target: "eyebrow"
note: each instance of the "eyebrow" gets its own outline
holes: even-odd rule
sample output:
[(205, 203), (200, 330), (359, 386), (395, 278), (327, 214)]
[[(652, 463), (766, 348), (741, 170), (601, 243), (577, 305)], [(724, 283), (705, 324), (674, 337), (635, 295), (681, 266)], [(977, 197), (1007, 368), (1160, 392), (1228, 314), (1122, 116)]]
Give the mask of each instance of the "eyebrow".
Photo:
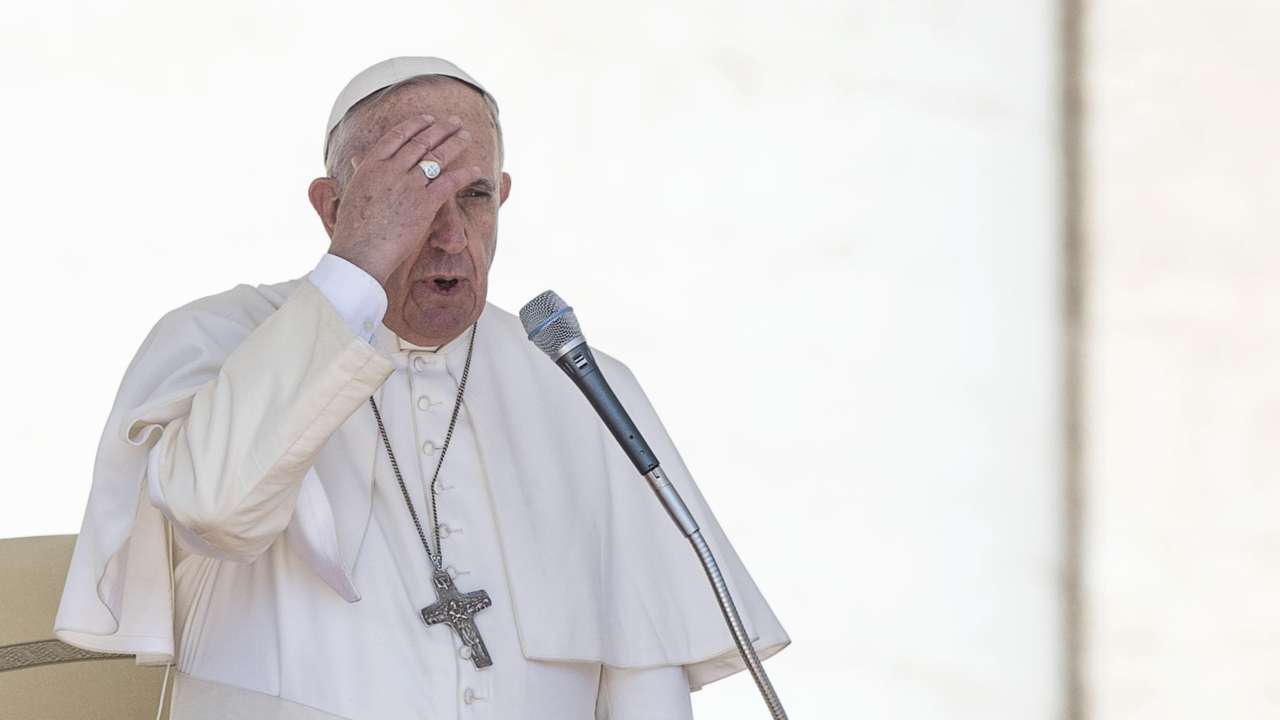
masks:
[(495, 191), (494, 183), (489, 178), (480, 178), (468, 185), (466, 189), (484, 190), (491, 193)]

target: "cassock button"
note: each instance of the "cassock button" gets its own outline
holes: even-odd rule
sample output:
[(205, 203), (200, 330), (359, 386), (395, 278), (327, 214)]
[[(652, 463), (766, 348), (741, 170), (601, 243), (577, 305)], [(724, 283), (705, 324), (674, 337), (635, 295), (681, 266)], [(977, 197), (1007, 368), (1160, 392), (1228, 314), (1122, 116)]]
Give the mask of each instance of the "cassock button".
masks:
[(420, 372), (424, 372), (427, 368), (427, 362), (425, 358), (421, 356), (415, 356), (413, 359), (413, 366), (416, 371)]
[(425, 411), (430, 410), (433, 404), (429, 396), (425, 395), (420, 395), (417, 400), (417, 405), (419, 409)]
[(482, 699), (472, 688), (469, 687), (464, 690), (463, 697), (464, 703), (470, 705)]
[(439, 525), (439, 533), (441, 538), (445, 538), (449, 537), (452, 533), (458, 531), (452, 528), (448, 525), (443, 523)]
[(422, 447), (424, 454), (428, 455), (432, 455), (436, 449), (436, 445), (432, 441), (428, 440), (423, 443)]

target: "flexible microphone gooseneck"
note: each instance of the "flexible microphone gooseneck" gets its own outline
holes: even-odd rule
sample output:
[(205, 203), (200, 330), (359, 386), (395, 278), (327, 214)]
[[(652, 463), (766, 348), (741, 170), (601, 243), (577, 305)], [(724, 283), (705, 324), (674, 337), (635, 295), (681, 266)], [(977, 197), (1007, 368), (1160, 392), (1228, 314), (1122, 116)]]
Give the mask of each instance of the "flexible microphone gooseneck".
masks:
[(583, 335), (573, 310), (553, 291), (548, 290), (529, 301), (520, 311), (519, 315), (530, 340), (559, 366), (580, 389), (641, 475), (646, 479), (669, 515), (692, 545), (712, 586), (735, 643), (757, 686), (775, 720), (786, 720), (787, 716), (752, 645), (717, 564), (694, 518), (673, 485), (661, 470), (659, 462), (605, 379)]

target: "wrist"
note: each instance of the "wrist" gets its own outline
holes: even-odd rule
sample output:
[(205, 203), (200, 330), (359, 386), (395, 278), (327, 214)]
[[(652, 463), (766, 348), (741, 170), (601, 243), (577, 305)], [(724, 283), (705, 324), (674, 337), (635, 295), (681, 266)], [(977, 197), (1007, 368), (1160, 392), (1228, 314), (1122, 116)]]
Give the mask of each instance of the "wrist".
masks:
[(385, 289), (386, 283), (391, 274), (391, 269), (384, 269), (376, 262), (360, 253), (331, 244), (327, 252), (346, 261), (359, 268), (369, 275)]

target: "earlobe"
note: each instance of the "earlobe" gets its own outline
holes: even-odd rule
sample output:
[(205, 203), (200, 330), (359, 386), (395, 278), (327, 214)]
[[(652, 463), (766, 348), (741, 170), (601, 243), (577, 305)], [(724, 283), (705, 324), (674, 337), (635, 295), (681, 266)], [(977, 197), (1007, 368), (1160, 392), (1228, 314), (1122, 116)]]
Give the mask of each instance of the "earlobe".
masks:
[(327, 233), (332, 237), (333, 229), (336, 223), (337, 210), (339, 201), (335, 178), (327, 177), (313, 179), (309, 187), (308, 194), (311, 205), (321, 220)]

